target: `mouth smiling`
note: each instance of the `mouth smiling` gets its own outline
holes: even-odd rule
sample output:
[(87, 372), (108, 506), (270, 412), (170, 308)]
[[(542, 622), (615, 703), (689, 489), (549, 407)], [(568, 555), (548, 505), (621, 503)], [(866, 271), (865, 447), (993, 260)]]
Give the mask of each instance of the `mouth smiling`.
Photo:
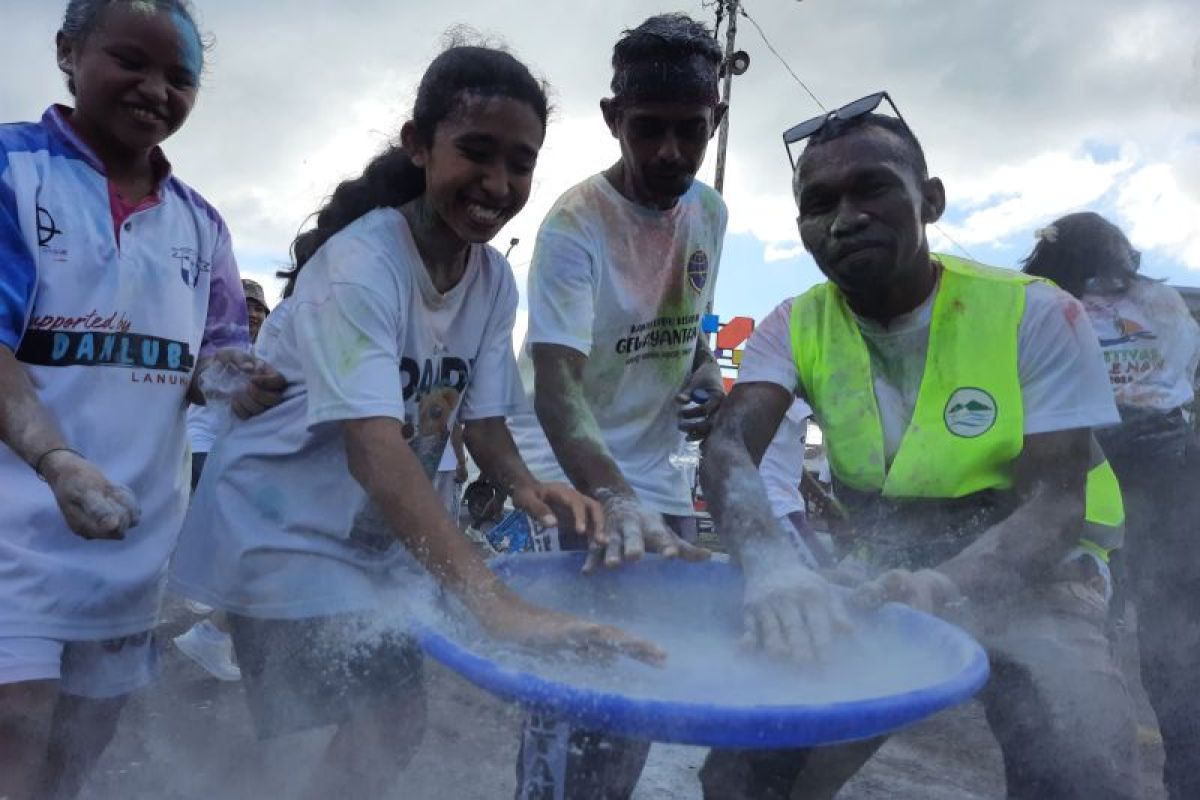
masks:
[(166, 116), (163, 114), (147, 106), (130, 103), (125, 103), (123, 106), (135, 120), (148, 125), (166, 124)]
[(484, 205), (477, 202), (468, 202), (466, 206), (467, 217), (472, 223), (482, 227), (491, 227), (502, 221), (505, 213), (504, 209)]

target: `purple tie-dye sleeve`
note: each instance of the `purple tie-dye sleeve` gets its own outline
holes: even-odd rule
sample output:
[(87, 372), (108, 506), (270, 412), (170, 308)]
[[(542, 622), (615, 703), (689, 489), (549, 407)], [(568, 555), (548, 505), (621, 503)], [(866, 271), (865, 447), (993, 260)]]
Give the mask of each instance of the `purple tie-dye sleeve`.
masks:
[(212, 263), (207, 317), (200, 352), (200, 358), (209, 357), (219, 350), (229, 348), (249, 350), (250, 346), (246, 303), (228, 229), (222, 224)]

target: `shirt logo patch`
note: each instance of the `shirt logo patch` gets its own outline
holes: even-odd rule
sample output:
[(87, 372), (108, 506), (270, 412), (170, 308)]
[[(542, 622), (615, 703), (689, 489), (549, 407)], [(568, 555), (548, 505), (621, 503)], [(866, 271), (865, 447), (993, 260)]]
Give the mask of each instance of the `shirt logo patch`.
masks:
[(1133, 320), (1117, 317), (1112, 326), (1115, 336), (1108, 338), (1100, 337), (1100, 343), (1102, 347), (1111, 347), (1143, 340), (1154, 340), (1158, 338), (1154, 333)]
[(181, 277), (186, 286), (193, 289), (197, 287), (201, 274), (210, 272), (210, 264), (199, 258), (195, 250), (189, 247), (174, 247), (171, 251), (172, 258), (176, 259), (179, 263)]
[(952, 394), (944, 410), (944, 418), (947, 429), (954, 435), (964, 438), (976, 438), (986, 433), (994, 426), (998, 414), (996, 401), (988, 392), (977, 388), (960, 388)]
[(57, 228), (55, 221), (49, 210), (41, 206), (37, 206), (36, 209), (38, 244), (43, 247), (47, 246), (59, 235), (64, 233), (62, 230)]
[(698, 293), (702, 291), (707, 283), (709, 275), (709, 260), (707, 254), (701, 250), (696, 250), (688, 260), (686, 271), (689, 284)]

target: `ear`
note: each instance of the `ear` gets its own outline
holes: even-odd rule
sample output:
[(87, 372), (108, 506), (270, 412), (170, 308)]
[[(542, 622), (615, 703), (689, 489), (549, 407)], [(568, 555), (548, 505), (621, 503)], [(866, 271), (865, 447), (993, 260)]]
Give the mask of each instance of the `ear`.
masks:
[(60, 30), (56, 35), (55, 39), (57, 64), (60, 70), (69, 77), (73, 76), (74, 66), (73, 62), (74, 48), (70, 39)]
[(422, 169), (426, 167), (428, 160), (428, 148), (419, 135), (414, 122), (410, 120), (403, 125), (400, 132), (401, 145), (415, 166)]
[(922, 184), (922, 201), (921, 214), (922, 222), (926, 224), (932, 224), (940, 219), (945, 210), (946, 202), (944, 185), (940, 179), (935, 177), (924, 180)]
[(600, 108), (607, 127), (614, 138), (619, 138), (620, 114), (619, 106), (614, 98), (606, 98), (600, 100)]
[(717, 133), (725, 116), (728, 111), (728, 104), (725, 102), (720, 102), (713, 108), (713, 126), (710, 134), (710, 138)]

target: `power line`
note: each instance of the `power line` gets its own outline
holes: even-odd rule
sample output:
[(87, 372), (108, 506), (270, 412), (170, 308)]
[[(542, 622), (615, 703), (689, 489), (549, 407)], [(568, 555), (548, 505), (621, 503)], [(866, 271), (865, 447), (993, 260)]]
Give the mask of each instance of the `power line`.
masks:
[[(797, 74), (786, 60), (775, 48), (757, 21), (747, 11), (743, 0), (739, 8), (741, 15), (747, 19), (754, 27), (768, 49), (780, 62), (795, 81), (808, 95), (822, 111), (828, 113), (828, 109), (802, 79)], [(936, 223), (933, 224), (934, 229), (972, 261), (977, 260), (969, 251)], [(719, 6), (723, 8), (724, 3), (721, 2)]]
[(746, 10), (743, 4), (740, 10), (742, 15), (754, 26), (767, 48), (780, 62), (795, 81), (808, 95), (823, 112), (828, 110), (815, 94), (797, 74), (783, 56), (774, 47), (760, 25)]

